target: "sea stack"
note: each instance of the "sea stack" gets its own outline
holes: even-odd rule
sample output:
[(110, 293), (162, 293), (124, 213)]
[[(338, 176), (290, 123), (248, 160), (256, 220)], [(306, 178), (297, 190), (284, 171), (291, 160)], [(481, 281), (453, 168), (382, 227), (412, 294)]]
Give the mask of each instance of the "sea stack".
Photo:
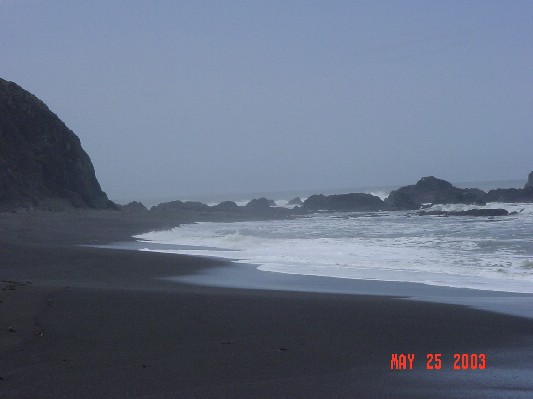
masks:
[(464, 189), (455, 187), (449, 182), (445, 180), (436, 178), (434, 176), (422, 177), (415, 185), (404, 186), (391, 192), (385, 202), (394, 209), (408, 209), (415, 210), (420, 208), (424, 203), (441, 204), (457, 203), (466, 204), (475, 204), (482, 205), (485, 203), (484, 198), (485, 193), (481, 190), (473, 188)]
[(114, 208), (115, 204), (108, 200), (106, 193), (102, 191), (89, 156), (83, 149), (77, 136), (38, 98), (15, 83), (0, 79), (0, 206), (4, 208), (17, 207), (47, 207), (51, 204), (81, 208)]

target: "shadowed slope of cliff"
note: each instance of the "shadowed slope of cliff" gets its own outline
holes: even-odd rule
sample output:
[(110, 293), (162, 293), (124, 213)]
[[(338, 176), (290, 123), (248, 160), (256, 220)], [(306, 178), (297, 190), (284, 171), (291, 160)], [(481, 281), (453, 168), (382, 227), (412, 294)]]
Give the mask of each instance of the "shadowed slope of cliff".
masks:
[(27, 206), (45, 206), (51, 203), (59, 203), (81, 208), (112, 208), (114, 205), (100, 187), (90, 158), (82, 148), (78, 137), (39, 99), (13, 82), (0, 79), (0, 205), (4, 207)]

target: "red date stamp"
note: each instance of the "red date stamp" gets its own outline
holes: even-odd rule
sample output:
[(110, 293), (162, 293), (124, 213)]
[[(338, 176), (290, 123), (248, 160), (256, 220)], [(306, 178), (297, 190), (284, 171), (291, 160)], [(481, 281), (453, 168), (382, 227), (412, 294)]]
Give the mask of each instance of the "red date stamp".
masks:
[[(466, 353), (454, 353), (452, 359), (447, 358), (448, 362), (444, 365), (442, 354), (438, 353), (427, 353), (425, 359), (425, 368), (428, 370), (440, 370), (444, 367), (453, 369), (454, 370), (483, 370), (487, 368), (487, 358), (486, 354), (482, 353), (477, 354), (475, 353), (470, 354)], [(391, 370), (413, 370), (415, 362), (415, 353), (409, 353), (406, 354), (402, 353), (396, 354), (391, 354), (390, 367)]]

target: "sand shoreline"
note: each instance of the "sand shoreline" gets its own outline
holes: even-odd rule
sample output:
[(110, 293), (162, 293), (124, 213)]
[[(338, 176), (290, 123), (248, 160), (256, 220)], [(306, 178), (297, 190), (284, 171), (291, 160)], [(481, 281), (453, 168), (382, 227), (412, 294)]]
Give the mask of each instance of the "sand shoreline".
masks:
[[(84, 213), (71, 216), (46, 215), (0, 218), (0, 280), (25, 283), (0, 292), (1, 351), (0, 374), (0, 397), (13, 398), (97, 397), (190, 398), (308, 397), (313, 398), (394, 397), (398, 398), (531, 397), (533, 384), (528, 377), (533, 369), (528, 353), (533, 346), (533, 320), (480, 311), (458, 306), (400, 300), (392, 297), (217, 287), (165, 281), (164, 277), (171, 275), (192, 276), (228, 267), (228, 263), (188, 256), (75, 246), (71, 244), (120, 241), (158, 224), (123, 222), (116, 216), (93, 218)], [(487, 370), (452, 370), (454, 353), (485, 353), (489, 360)], [(390, 371), (391, 353), (416, 353), (415, 370)], [(426, 370), (425, 354), (439, 352), (443, 357), (443, 370)]]
[[(257, 265), (235, 262), (228, 259), (213, 257), (202, 257), (212, 260), (221, 266), (205, 269), (200, 273), (182, 274), (174, 276), (157, 277), (163, 280), (194, 285), (240, 289), (276, 290), (297, 292), (366, 295), (397, 297), (412, 300), (468, 306), (477, 309), (533, 319), (533, 294), (441, 286), (410, 282), (357, 279), (353, 279), (273, 272), (261, 270)], [(144, 241), (126, 241), (95, 246), (101, 248), (137, 250), (161, 251), (188, 249), (198, 249), (198, 247), (191, 247), (156, 243)]]

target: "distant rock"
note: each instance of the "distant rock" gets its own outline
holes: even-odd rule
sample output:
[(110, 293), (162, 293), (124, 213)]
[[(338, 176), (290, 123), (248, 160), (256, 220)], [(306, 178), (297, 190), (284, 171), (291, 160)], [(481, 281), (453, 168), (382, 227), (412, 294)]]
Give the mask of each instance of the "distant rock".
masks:
[(347, 194), (342, 194), (326, 196), (321, 194), (319, 195), (312, 195), (303, 202), (303, 209), (307, 211), (325, 210), (332, 211), (377, 211), (387, 209), (387, 206), (379, 197), (364, 193), (351, 193)]
[(422, 211), (416, 212), (420, 216), (473, 216), (486, 217), (501, 216), (505, 216), (510, 215), (508, 211), (504, 209), (470, 209), (472, 210), (460, 211), (444, 211), (440, 210), (430, 211)]
[(524, 187), (524, 189), (533, 189), (533, 171), (529, 173), (528, 180)]
[(192, 201), (184, 201), (186, 202), (178, 200), (159, 204), (150, 208), (150, 212), (170, 212), (199, 211), (207, 211), (211, 208), (204, 203)]
[(406, 210), (414, 210), (419, 209), (423, 206), (421, 202), (418, 202), (418, 197), (408, 192), (398, 190), (390, 193), (388, 197), (385, 199), (385, 203), (392, 207), (392, 208)]
[(121, 210), (129, 212), (143, 212), (148, 211), (148, 209), (143, 203), (136, 201), (129, 202), (131, 203), (126, 204), (121, 207)]
[(523, 189), (513, 188), (504, 189), (500, 188), (491, 190), (485, 195), (484, 200), (487, 202), (506, 202), (513, 203), (524, 202), (528, 203), (533, 202), (533, 172), (529, 172), (528, 180)]
[(419, 209), (423, 203), (442, 204), (452, 204), (452, 203), (485, 205), (484, 198), (485, 192), (481, 190), (473, 188), (463, 189), (455, 187), (448, 181), (429, 176), (421, 179), (414, 185), (405, 186), (391, 192), (385, 200), (386, 203), (393, 208), (400, 209)]
[(299, 206), (303, 205), (303, 202), (300, 197), (296, 197), (288, 202), (288, 205), (294, 205)]
[(235, 202), (231, 201), (224, 201), (212, 207), (213, 209), (218, 210), (231, 212), (229, 211), (236, 211), (240, 208), (239, 207)]
[(245, 205), (245, 209), (255, 211), (260, 211), (265, 210), (271, 207), (276, 205), (275, 201), (265, 198), (266, 197), (262, 197), (257, 199), (253, 199), (250, 201)]
[(101, 190), (91, 160), (81, 146), (79, 138), (38, 98), (14, 83), (0, 79), (0, 205), (10, 207), (24, 206), (29, 207), (38, 207), (53, 203), (62, 203), (81, 208), (116, 208), (115, 204), (108, 200), (107, 195)]
[(484, 198), (486, 202), (506, 202), (510, 203), (529, 202), (533, 202), (533, 189), (529, 188), (522, 189), (513, 188), (505, 189), (497, 189), (491, 190), (486, 194)]

